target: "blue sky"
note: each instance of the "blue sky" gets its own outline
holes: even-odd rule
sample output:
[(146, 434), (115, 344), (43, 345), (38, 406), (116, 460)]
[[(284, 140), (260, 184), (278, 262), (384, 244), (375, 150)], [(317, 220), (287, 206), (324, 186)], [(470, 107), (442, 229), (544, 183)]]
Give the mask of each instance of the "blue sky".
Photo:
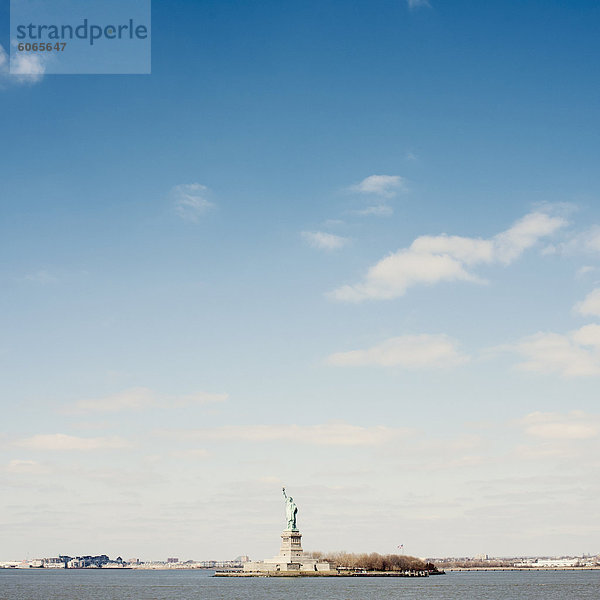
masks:
[[(245, 552), (256, 559), (274, 554), (283, 520), (282, 484), (295, 496), (307, 549), (391, 552), (402, 543), (407, 553), (421, 556), (598, 553), (596, 507), (600, 416), (596, 405), (600, 360), (600, 236), (597, 43), (599, 8), (595, 2), (391, 2), (154, 2), (151, 76), (10, 76), (6, 71), (7, 38), (0, 38), (0, 104), (2, 111), (1, 207), (0, 469), (3, 540), (0, 559), (98, 552), (154, 558), (229, 558)], [(2, 3), (0, 18), (8, 30), (8, 3)]]

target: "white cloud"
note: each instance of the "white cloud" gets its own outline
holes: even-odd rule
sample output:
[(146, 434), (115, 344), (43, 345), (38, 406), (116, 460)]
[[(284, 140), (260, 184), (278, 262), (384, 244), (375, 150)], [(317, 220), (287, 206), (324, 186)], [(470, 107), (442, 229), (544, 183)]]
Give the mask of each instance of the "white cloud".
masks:
[(390, 198), (396, 195), (398, 191), (404, 190), (406, 185), (404, 177), (394, 175), (372, 175), (367, 177), (360, 182), (349, 187), (348, 190), (355, 193), (375, 195)]
[(320, 249), (331, 250), (339, 249), (347, 244), (349, 240), (347, 238), (333, 234), (319, 231), (303, 231), (301, 233), (302, 237), (311, 247)]
[(571, 336), (574, 342), (583, 346), (588, 346), (600, 349), (600, 325), (592, 324), (588, 324), (573, 332), (572, 332)]
[(596, 288), (585, 297), (583, 301), (580, 302), (575, 305), (574, 310), (580, 314), (585, 316), (590, 315), (596, 316), (600, 316), (600, 288)]
[(534, 212), (523, 217), (507, 230), (489, 239), (442, 235), (436, 236), (422, 236), (414, 240), (410, 247), (398, 250), (381, 260), (369, 269), (363, 282), (356, 284), (343, 286), (331, 292), (329, 296), (335, 300), (358, 302), (368, 299), (392, 299), (403, 295), (408, 288), (418, 284), (432, 284), (445, 281), (466, 281), (477, 282), (481, 280), (466, 269), (479, 264), (510, 264), (542, 237), (549, 235), (567, 223), (564, 219), (539, 212)]
[(543, 212), (535, 212), (527, 215), (519, 220), (509, 229), (497, 235), (493, 238), (494, 252), (494, 258), (504, 264), (509, 264), (521, 255), (523, 251), (533, 246), (541, 238), (553, 233), (558, 229), (568, 224), (562, 217), (553, 217)]
[(590, 252), (600, 252), (600, 226), (595, 225), (582, 234), (579, 238), (580, 243), (584, 249)]
[(174, 408), (222, 402), (228, 398), (228, 394), (200, 392), (186, 395), (171, 396), (159, 395), (146, 387), (135, 387), (104, 397), (92, 399), (83, 399), (65, 407), (64, 412), (77, 414), (82, 413), (107, 413), (131, 410), (141, 410), (154, 407), (161, 408)]
[(353, 425), (345, 423), (330, 423), (309, 426), (293, 425), (263, 425), (229, 426), (210, 429), (203, 429), (188, 431), (172, 431), (163, 433), (181, 438), (189, 438), (205, 440), (258, 442), (266, 442), (281, 441), (312, 445), (335, 446), (368, 446), (379, 445), (409, 434), (407, 429), (380, 426), (366, 427)]
[(465, 363), (469, 358), (459, 352), (456, 342), (445, 335), (434, 335), (422, 334), (420, 335), (407, 335), (391, 338), (377, 345), (367, 349), (336, 353), (328, 357), (327, 363), (337, 366), (371, 366), (400, 367), (409, 369), (432, 368), (444, 368), (456, 366)]
[[(600, 225), (594, 225), (581, 232), (572, 234), (568, 240), (560, 244), (549, 246), (546, 251), (549, 253), (562, 253), (567, 255), (584, 254), (595, 254), (600, 252)], [(593, 268), (585, 268), (589, 271)]]
[(179, 216), (187, 220), (196, 221), (205, 213), (216, 206), (205, 198), (208, 193), (208, 188), (198, 183), (191, 184), (182, 184), (174, 186), (171, 190), (169, 196), (174, 205), (175, 209)]
[(522, 370), (545, 373), (556, 373), (567, 377), (596, 376), (600, 375), (600, 325), (591, 324), (566, 334), (561, 334), (550, 332), (539, 332), (531, 336), (524, 338), (515, 344), (503, 347), (503, 349), (514, 351), (526, 359), (517, 366)]
[(420, 283), (432, 284), (444, 281), (478, 281), (476, 277), (468, 273), (460, 262), (450, 256), (416, 252), (409, 249), (399, 251), (381, 260), (368, 270), (367, 275), (364, 282), (340, 287), (327, 294), (333, 299), (342, 301), (359, 302), (368, 299), (392, 299), (403, 295), (409, 287)]
[(376, 205), (369, 206), (363, 209), (359, 209), (352, 212), (355, 214), (362, 216), (376, 216), (383, 217), (392, 215), (394, 211), (392, 207), (386, 204), (378, 204)]
[(84, 451), (88, 451), (104, 449), (117, 449), (130, 447), (131, 445), (128, 441), (116, 436), (110, 437), (104, 437), (86, 438), (56, 433), (58, 434), (43, 434), (37, 435), (18, 441), (17, 445), (35, 450)]
[(154, 405), (156, 402), (155, 394), (149, 389), (140, 387), (125, 390), (121, 392), (104, 397), (92, 399), (83, 399), (76, 402), (66, 408), (67, 412), (79, 413), (96, 412), (117, 412), (125, 410), (139, 410)]
[(43, 55), (39, 53), (31, 54), (15, 52), (10, 58), (2, 46), (0, 44), (0, 75), (2, 79), (17, 83), (37, 83), (42, 79), (45, 72), (45, 68)]
[(597, 436), (600, 431), (600, 420), (595, 416), (586, 414), (581, 411), (572, 411), (566, 414), (535, 412), (528, 415), (518, 422), (526, 434), (533, 437), (554, 440), (577, 439), (588, 439)]
[(410, 9), (415, 9), (423, 7), (429, 7), (431, 6), (429, 0), (407, 0), (407, 4)]
[(36, 83), (41, 80), (45, 72), (45, 66), (43, 63), (42, 57), (38, 54), (24, 54), (18, 53), (16, 57), (11, 60), (11, 75), (16, 77), (20, 83)]
[(410, 250), (417, 255), (449, 256), (461, 263), (469, 266), (475, 264), (483, 262), (492, 262), (495, 250), (493, 241), (474, 238), (469, 238), (457, 236), (449, 236), (444, 234), (439, 236), (421, 236), (414, 241), (411, 245)]
[(579, 278), (583, 277), (589, 273), (593, 272), (595, 269), (595, 267), (588, 265), (584, 265), (578, 269), (576, 273), (576, 277)]

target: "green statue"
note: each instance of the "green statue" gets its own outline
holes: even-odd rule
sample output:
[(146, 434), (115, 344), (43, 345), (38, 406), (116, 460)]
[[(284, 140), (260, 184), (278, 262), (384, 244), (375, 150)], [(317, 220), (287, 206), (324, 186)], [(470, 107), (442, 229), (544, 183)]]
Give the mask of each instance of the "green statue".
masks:
[(297, 506), (294, 501), (292, 497), (288, 497), (286, 493), (285, 488), (283, 488), (283, 495), (285, 499), (286, 505), (285, 509), (286, 513), (287, 524), (286, 531), (298, 531), (296, 523), (296, 517), (298, 510)]

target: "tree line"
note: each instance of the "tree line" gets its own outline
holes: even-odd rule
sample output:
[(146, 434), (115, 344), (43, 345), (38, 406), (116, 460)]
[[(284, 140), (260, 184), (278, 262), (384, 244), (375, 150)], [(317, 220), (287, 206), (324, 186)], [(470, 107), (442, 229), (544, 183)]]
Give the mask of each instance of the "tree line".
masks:
[(358, 554), (343, 552), (326, 553), (320, 552), (311, 552), (310, 555), (314, 558), (326, 561), (331, 563), (338, 567), (361, 570), (372, 571), (407, 571), (411, 570), (418, 571), (426, 570), (430, 571), (435, 570), (435, 566), (420, 559), (412, 556), (392, 554), (383, 555), (376, 553), (362, 553)]

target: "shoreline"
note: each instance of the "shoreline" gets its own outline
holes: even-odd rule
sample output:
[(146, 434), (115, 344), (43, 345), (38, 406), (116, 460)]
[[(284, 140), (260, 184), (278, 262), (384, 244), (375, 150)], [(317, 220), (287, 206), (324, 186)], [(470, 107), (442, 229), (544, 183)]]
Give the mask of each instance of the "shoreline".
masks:
[(530, 572), (545, 571), (589, 571), (600, 570), (600, 566), (585, 566), (579, 567), (571, 566), (559, 567), (561, 566), (551, 567), (550, 566), (542, 567), (512, 566), (514, 567), (444, 567), (445, 572), (449, 572), (472, 571), (472, 572), (481, 571), (487, 572), (492, 571), (526, 571)]
[(410, 578), (419, 577), (424, 578), (429, 576), (429, 572), (418, 572), (414, 573), (398, 572), (376, 572), (354, 573), (325, 572), (295, 571), (265, 572), (252, 571), (244, 572), (222, 572), (216, 571), (214, 577), (349, 577), (393, 577)]

